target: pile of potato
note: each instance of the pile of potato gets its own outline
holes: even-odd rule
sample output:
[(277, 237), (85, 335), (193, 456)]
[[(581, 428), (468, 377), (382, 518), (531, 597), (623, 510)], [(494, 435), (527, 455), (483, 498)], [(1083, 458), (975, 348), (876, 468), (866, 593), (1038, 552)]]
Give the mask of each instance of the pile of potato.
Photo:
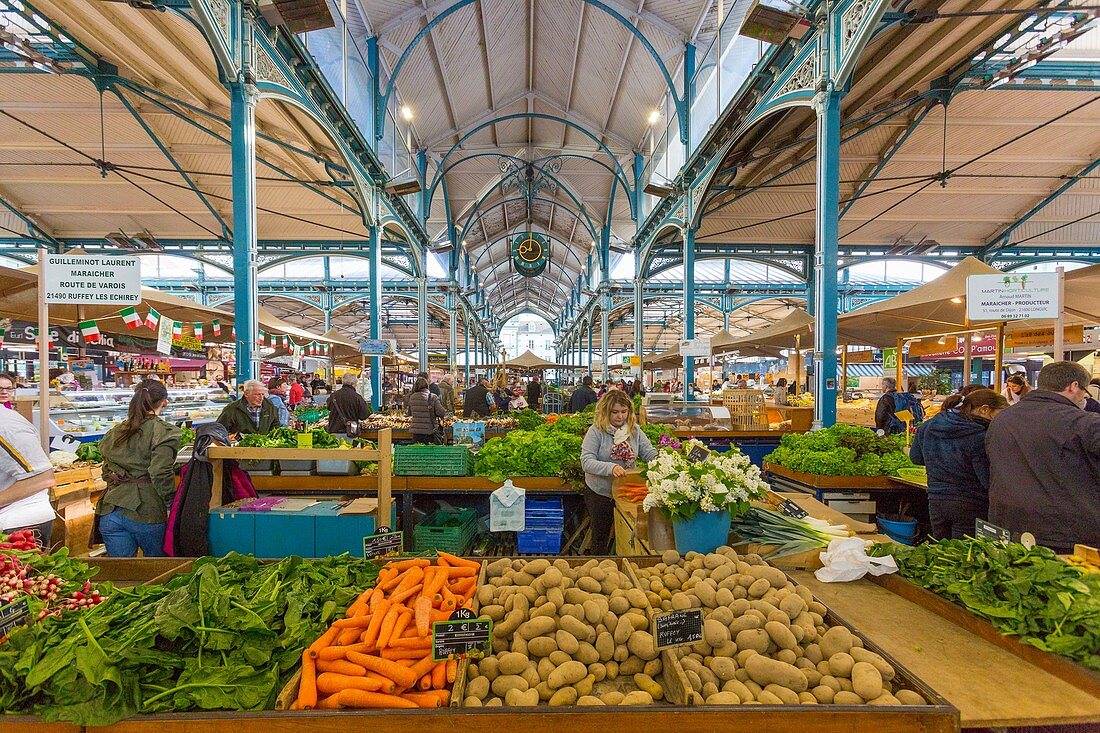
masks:
[(756, 555), (741, 557), (730, 547), (722, 547), (712, 554), (689, 553), (683, 558), (674, 550), (665, 551), (658, 565), (638, 570), (639, 581), (653, 607), (660, 610), (704, 609), (704, 641), (675, 650), (691, 685), (695, 704), (723, 705), (746, 704), (927, 705), (919, 693), (894, 687), (895, 669), (878, 654), (863, 648), (862, 641), (843, 626), (827, 627), (824, 621), (826, 610), (806, 588), (792, 584), (783, 572), (768, 565)]
[(477, 592), (481, 615), (493, 619), (493, 655), (470, 665), (463, 704), (467, 707), (486, 706), (648, 705), (667, 697), (662, 682), (662, 664), (650, 628), (646, 594), (634, 586), (614, 560), (592, 561), (572, 569), (564, 560), (515, 560), (504, 558), (487, 565), (487, 582)]

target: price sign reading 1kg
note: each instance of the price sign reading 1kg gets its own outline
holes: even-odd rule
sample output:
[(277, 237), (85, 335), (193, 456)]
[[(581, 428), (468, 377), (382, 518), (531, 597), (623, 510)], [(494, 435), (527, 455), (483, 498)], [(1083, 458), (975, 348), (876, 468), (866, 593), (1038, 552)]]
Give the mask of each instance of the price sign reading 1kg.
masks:
[(403, 547), (403, 532), (393, 532), (384, 526), (379, 528), (379, 533), (364, 537), (363, 543), (364, 547), (363, 557), (367, 559), (383, 556), (401, 551)]
[(30, 617), (29, 598), (25, 597), (17, 601), (0, 607), (0, 640), (6, 638), (13, 630), (30, 622)]
[(672, 611), (655, 615), (653, 622), (653, 633), (656, 640), (656, 645), (659, 650), (667, 648), (694, 644), (703, 640), (703, 614), (701, 609), (688, 609), (684, 610)]
[(432, 633), (432, 657), (435, 662), (468, 657), (480, 660), (492, 652), (492, 621), (487, 618), (477, 618), (470, 609), (460, 608), (454, 611), (448, 621), (434, 622)]

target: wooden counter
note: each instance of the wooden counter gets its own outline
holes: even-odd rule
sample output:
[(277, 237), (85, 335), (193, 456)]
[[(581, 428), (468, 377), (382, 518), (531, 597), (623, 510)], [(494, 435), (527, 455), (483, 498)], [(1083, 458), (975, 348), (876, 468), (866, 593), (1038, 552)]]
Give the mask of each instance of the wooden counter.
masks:
[(863, 633), (957, 708), (964, 728), (1082, 724), (1100, 725), (1100, 699), (957, 626), (933, 612), (913, 603), (866, 579), (849, 583), (821, 583), (808, 571), (788, 572), (795, 581), (806, 586), (833, 611)]
[(779, 477), (816, 489), (861, 490), (908, 490), (908, 487), (900, 486), (887, 476), (828, 476), (804, 473), (774, 464), (768, 463), (763, 466), (765, 471)]

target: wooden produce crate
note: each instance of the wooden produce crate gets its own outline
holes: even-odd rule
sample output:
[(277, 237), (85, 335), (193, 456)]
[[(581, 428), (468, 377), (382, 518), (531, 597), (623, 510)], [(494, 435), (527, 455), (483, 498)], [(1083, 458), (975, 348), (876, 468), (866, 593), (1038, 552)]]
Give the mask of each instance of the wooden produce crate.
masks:
[(850, 489), (854, 490), (863, 489), (899, 489), (898, 485), (887, 476), (828, 476), (799, 472), (773, 463), (764, 463), (763, 470), (768, 473), (804, 484), (815, 489)]
[(1007, 651), (1029, 663), (1074, 686), (1100, 698), (1100, 673), (1088, 669), (1061, 655), (1043, 651), (1020, 641), (1017, 637), (1004, 635), (989, 622), (973, 614), (963, 607), (909, 581), (897, 574), (889, 574), (880, 576), (867, 576), (869, 580), (907, 600), (928, 610), (986, 641)]
[(52, 543), (55, 547), (65, 546), (72, 555), (85, 555), (88, 551), (94, 517), (94, 505), (107, 486), (102, 478), (102, 464), (55, 471), (56, 485), (50, 490), (50, 498), (58, 516), (54, 519)]

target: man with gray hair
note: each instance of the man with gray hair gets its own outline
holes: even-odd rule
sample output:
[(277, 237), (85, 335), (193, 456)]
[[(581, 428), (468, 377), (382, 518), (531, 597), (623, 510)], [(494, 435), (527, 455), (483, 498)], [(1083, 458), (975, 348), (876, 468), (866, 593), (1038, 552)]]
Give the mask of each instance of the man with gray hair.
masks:
[(366, 420), (371, 413), (370, 407), (365, 400), (357, 391), (358, 378), (354, 373), (346, 372), (341, 379), (342, 387), (331, 394), (326, 403), (329, 413), (327, 431), (332, 434), (345, 435), (357, 438), (359, 430), (358, 425), (359, 421)]
[(254, 378), (245, 382), (243, 386), (243, 396), (225, 407), (217, 419), (218, 423), (222, 424), (230, 434), (246, 434), (257, 433), (266, 434), (279, 425), (278, 411), (273, 403), (266, 398), (266, 390), (263, 384)]
[(1084, 411), (1090, 375), (1085, 368), (1075, 362), (1061, 361), (1045, 365), (1039, 373), (1038, 387), (1023, 397), (1020, 402), (1001, 412), (988, 428), (985, 441), (990, 461), (989, 521), (1012, 532), (1015, 540), (1024, 532), (1032, 532), (1039, 543), (1060, 553), (1070, 553), (1075, 543), (1100, 547), (1100, 415)]

